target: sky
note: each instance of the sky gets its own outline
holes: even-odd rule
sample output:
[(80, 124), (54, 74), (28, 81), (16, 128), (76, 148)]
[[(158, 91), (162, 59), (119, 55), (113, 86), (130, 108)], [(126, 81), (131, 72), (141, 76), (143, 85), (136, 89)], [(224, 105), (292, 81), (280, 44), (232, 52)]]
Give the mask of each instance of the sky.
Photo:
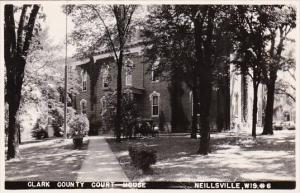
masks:
[[(55, 3), (51, 3), (43, 6), (43, 11), (46, 15), (46, 19), (45, 24), (48, 28), (49, 35), (50, 39), (52, 39), (54, 44), (60, 44), (60, 45), (64, 44), (66, 37), (66, 16), (62, 11), (62, 4)], [(70, 57), (75, 53), (75, 47), (69, 44), (67, 48), (68, 48), (67, 54), (69, 58)], [(67, 24), (68, 32), (69, 33), (71, 32), (74, 25), (72, 22), (70, 17), (69, 16)], [(296, 30), (293, 30), (289, 35), (290, 38), (296, 39)], [(65, 52), (63, 50), (62, 55), (65, 56)], [(287, 45), (286, 49), (288, 50), (290, 49)]]
[[(64, 44), (66, 39), (66, 15), (62, 12), (62, 8), (61, 5), (57, 4), (49, 4), (43, 6), (43, 10), (46, 16), (45, 24), (48, 28), (49, 37), (53, 42), (53, 44)], [(75, 49), (72, 45), (68, 45), (68, 49), (67, 53), (68, 57), (70, 57), (75, 53)], [(73, 27), (73, 23), (71, 22), (71, 18), (68, 18), (67, 26), (68, 30), (67, 30), (69, 34), (71, 32)], [(64, 55), (65, 53), (66, 52), (62, 53)]]

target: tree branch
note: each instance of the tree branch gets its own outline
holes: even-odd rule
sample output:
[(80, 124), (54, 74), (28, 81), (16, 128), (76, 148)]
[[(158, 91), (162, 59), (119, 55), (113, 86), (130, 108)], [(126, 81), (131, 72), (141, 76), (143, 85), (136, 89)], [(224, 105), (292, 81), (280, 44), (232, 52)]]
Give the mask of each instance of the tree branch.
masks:
[(285, 90), (280, 88), (276, 88), (275, 91), (276, 95), (277, 94), (285, 95), (289, 97), (295, 102), (296, 100), (294, 96), (289, 93)]
[(296, 89), (296, 87), (292, 85), (289, 86), (295, 91)]
[(135, 12), (137, 5), (132, 5), (132, 7), (127, 23), (125, 29), (125, 34), (124, 35), (126, 40), (127, 38), (125, 37), (127, 37), (129, 25), (130, 25), (133, 14)]
[(31, 5), (23, 5), (22, 11), (20, 16), (20, 20), (17, 32), (17, 52), (20, 53), (22, 52), (22, 43), (23, 45), (22, 38), (24, 29), (25, 15), (26, 17), (27, 8)]
[(5, 47), (4, 45), (4, 50), (5, 64), (8, 71), (9, 68), (9, 64), (13, 55), (16, 50), (16, 42), (15, 25), (13, 9), (13, 5), (5, 5), (4, 16), (5, 14), (5, 18), (4, 37), (4, 41)]
[(296, 80), (295, 75), (295, 74), (290, 71), (290, 69), (287, 70), (287, 71), (293, 79), (294, 80)]
[(28, 53), (28, 51), (31, 41), (33, 35), (33, 31), (36, 18), (38, 12), (40, 7), (40, 5), (36, 5), (36, 3), (33, 7), (33, 8), (31, 12), (27, 26), (27, 31), (24, 43), (23, 51), (23, 55), (26, 57)]
[(111, 37), (111, 35), (110, 31), (104, 21), (99, 12), (94, 6), (95, 5), (89, 5), (96, 13), (98, 16), (100, 20), (104, 26), (108, 35), (107, 35), (109, 39), (112, 46), (113, 51), (117, 61), (117, 63), (119, 59), (117, 53), (114, 42), (113, 41)]

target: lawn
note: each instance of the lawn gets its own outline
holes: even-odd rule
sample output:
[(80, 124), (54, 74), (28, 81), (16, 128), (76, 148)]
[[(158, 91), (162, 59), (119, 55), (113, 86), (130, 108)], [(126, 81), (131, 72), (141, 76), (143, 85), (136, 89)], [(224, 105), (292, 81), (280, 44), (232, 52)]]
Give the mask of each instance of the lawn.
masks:
[(72, 139), (68, 139), (65, 141), (61, 139), (54, 139), (32, 143), (24, 144), (20, 146), (21, 158), (17, 159), (10, 160), (5, 162), (5, 180), (8, 181), (49, 181), (72, 181), (76, 180), (77, 176), (77, 172), (81, 167), (83, 161), (87, 153), (88, 140), (84, 138), (84, 145), (80, 150), (74, 149)]
[[(259, 180), (295, 180), (295, 131), (282, 131), (275, 131), (274, 136), (257, 136), (255, 141), (248, 134), (222, 133), (211, 134), (211, 153), (206, 156), (196, 154), (200, 140), (190, 139), (189, 135), (183, 136), (162, 136), (158, 138), (153, 138), (134, 140), (126, 140), (121, 143), (117, 143), (111, 138), (107, 140), (112, 150), (115, 154), (129, 179), (135, 181), (236, 181)], [(149, 145), (154, 146), (157, 151), (158, 160), (156, 164), (152, 166), (154, 172), (153, 175), (144, 175), (130, 164), (130, 158), (127, 150), (129, 145), (138, 142), (143, 142)]]

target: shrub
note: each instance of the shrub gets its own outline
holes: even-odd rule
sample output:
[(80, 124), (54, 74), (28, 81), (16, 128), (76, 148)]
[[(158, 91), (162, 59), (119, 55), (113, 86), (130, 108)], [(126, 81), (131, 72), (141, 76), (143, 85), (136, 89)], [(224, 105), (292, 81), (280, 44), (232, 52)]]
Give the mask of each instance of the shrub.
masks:
[[(52, 126), (54, 130), (54, 135), (58, 137), (62, 136), (63, 132), (62, 128), (64, 124), (64, 110), (62, 105), (60, 106), (58, 105), (54, 107), (49, 111), (49, 114), (52, 118)], [(75, 109), (71, 108), (73, 107), (68, 107), (67, 110), (67, 122), (70, 122), (71, 116), (72, 118), (75, 114)]]
[[(132, 128), (133, 120), (135, 120), (138, 116), (138, 112), (136, 102), (134, 98), (130, 92), (126, 91), (125, 91), (122, 96), (122, 102), (121, 100), (122, 105), (121, 112), (122, 119), (121, 126), (123, 129), (123, 134), (125, 134), (128, 138), (132, 137)], [(106, 108), (103, 110), (102, 115), (103, 124), (108, 128), (114, 128), (114, 125), (116, 120), (116, 116), (117, 98), (116, 92), (112, 93), (106, 94), (104, 99), (106, 103)], [(116, 132), (115, 135), (116, 137)]]
[(62, 136), (61, 133), (61, 129), (59, 129), (63, 126), (64, 116), (63, 108), (59, 107), (56, 107), (52, 108), (49, 112), (49, 113), (52, 117), (52, 126), (54, 130), (54, 135), (58, 137)]
[[(69, 129), (68, 134), (71, 136), (78, 135), (76, 134), (83, 135), (83, 136), (87, 134), (89, 130), (89, 122), (88, 118), (85, 115), (79, 114), (75, 115), (70, 119), (70, 120), (68, 124)], [(77, 132), (79, 133), (76, 133)]]
[(157, 153), (155, 149), (151, 147), (144, 144), (138, 143), (140, 144), (137, 144), (129, 146), (128, 151), (129, 151), (129, 155), (131, 158), (133, 165), (138, 168), (141, 169), (144, 173), (150, 169), (150, 166), (156, 163), (156, 159), (157, 157), (156, 153)]
[(47, 128), (47, 118), (46, 116), (42, 116), (38, 118), (32, 130), (32, 137), (36, 138), (37, 139), (41, 139), (46, 138), (48, 137)]

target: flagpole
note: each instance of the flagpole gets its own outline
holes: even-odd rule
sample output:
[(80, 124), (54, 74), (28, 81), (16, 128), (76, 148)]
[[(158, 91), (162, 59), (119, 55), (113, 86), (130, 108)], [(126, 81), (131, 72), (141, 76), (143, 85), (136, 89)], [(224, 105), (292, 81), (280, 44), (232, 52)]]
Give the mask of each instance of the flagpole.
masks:
[(65, 45), (65, 73), (64, 71), (65, 75), (65, 79), (64, 84), (65, 82), (64, 88), (65, 86), (64, 93), (64, 138), (67, 139), (67, 80), (68, 82), (67, 77), (68, 79), (67, 72), (67, 13), (68, 15), (67, 10), (67, 3), (65, 9), (66, 13), (66, 19), (65, 17), (66, 23), (66, 32), (65, 36), (66, 40)]

